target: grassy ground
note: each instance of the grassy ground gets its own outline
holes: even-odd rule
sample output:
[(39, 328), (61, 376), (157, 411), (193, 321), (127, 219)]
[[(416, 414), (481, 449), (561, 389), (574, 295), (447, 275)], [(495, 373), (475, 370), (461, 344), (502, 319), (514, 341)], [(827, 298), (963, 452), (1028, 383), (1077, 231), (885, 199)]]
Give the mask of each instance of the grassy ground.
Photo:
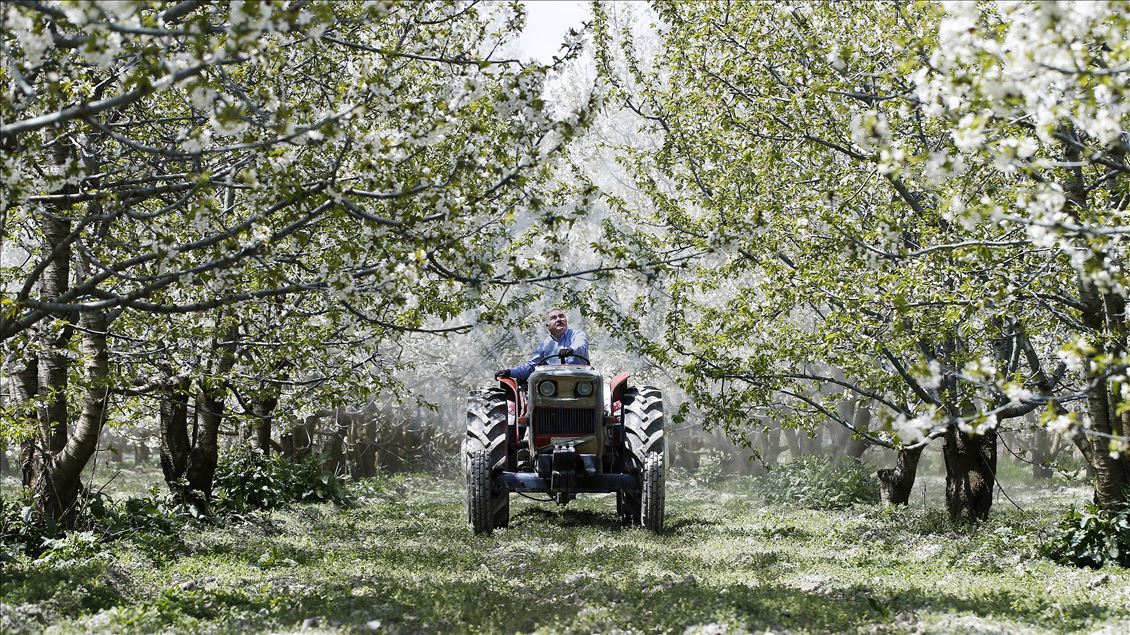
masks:
[[(387, 477), (360, 485), (358, 506), (343, 510), (327, 505), (306, 505), (217, 527), (198, 525), (176, 538), (135, 535), (101, 546), (77, 540), (45, 561), (4, 563), (0, 631), (244, 632), (248, 631), (421, 632), (636, 632), (711, 633), (761, 631), (828, 632), (1130, 632), (1130, 574), (1125, 569), (1083, 570), (1053, 564), (1036, 554), (1039, 532), (1054, 522), (1068, 501), (1086, 496), (1082, 490), (1014, 487), (1008, 492), (1025, 510), (1018, 511), (1002, 499), (980, 536), (950, 526), (941, 513), (916, 506), (894, 511), (866, 505), (835, 513), (765, 505), (749, 479), (706, 489), (685, 478), (671, 482), (666, 531), (662, 536), (620, 526), (613, 517), (614, 500), (602, 495), (576, 501), (563, 511), (514, 496), (511, 526), (488, 537), (471, 537), (464, 522), (462, 484), (420, 475)], [(120, 485), (140, 491), (147, 474), (129, 473)], [(926, 482), (931, 494), (943, 485)]]

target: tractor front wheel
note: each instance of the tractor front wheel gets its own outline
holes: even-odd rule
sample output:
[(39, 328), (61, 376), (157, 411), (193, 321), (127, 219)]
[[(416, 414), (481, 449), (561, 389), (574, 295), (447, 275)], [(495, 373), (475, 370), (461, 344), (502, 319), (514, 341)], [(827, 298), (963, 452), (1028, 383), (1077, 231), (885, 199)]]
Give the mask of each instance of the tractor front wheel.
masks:
[(503, 489), (493, 501), (494, 508), (493, 517), (494, 528), (504, 528), (509, 526), (509, 514), (510, 510), (509, 499), (509, 492)]
[(480, 449), (472, 452), (468, 458), (467, 481), (467, 500), (468, 522), (474, 534), (490, 533), (494, 527), (493, 504), (491, 493), (490, 457), (487, 451)]
[(664, 523), (665, 491), (665, 476), (663, 462), (664, 458), (662, 454), (650, 453), (645, 461), (642, 473), (643, 482), (640, 512), (642, 526), (654, 532), (662, 532)]

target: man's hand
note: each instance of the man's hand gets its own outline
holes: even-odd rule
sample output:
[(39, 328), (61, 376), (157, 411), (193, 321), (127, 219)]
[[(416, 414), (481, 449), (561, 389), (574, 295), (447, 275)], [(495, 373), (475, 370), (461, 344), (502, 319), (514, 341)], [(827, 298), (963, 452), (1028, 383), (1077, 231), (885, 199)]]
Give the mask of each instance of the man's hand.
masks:
[(509, 378), (511, 375), (509, 369), (503, 369), (495, 372), (495, 379)]
[(558, 355), (563, 359), (572, 356), (574, 353), (574, 349), (569, 347), (564, 347), (559, 350)]

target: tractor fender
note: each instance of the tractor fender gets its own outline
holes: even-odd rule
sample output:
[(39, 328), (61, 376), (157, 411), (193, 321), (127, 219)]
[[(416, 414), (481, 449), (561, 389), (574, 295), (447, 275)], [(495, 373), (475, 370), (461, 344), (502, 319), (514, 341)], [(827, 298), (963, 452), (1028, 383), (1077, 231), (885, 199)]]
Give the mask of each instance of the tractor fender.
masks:
[(517, 382), (513, 378), (507, 377), (503, 377), (498, 380), (501, 388), (503, 389), (506, 394), (507, 400), (516, 404), (520, 404), (520, 393)]
[(505, 393), (508, 404), (508, 437), (512, 448), (516, 448), (520, 441), (520, 434), (519, 430), (520, 420), (526, 418), (522, 416), (523, 410), (521, 399), (521, 392), (515, 379), (509, 377), (499, 378), (499, 383)]
[(610, 381), (610, 412), (616, 413), (617, 405), (622, 399), (625, 390), (629, 387), (628, 380), (630, 373), (626, 372), (618, 374)]

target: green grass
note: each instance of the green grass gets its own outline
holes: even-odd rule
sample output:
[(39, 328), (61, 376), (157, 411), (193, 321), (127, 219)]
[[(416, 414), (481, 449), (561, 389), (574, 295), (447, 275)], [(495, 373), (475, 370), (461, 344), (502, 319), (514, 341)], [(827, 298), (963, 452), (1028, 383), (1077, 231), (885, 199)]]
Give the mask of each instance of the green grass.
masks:
[(610, 496), (582, 498), (563, 510), (514, 496), (511, 526), (488, 537), (472, 537), (465, 525), (462, 484), (432, 477), (399, 475), (359, 485), (360, 503), (352, 510), (309, 504), (219, 527), (196, 525), (175, 539), (138, 536), (113, 542), (91, 555), (80, 550), (45, 561), (4, 563), (0, 628), (5, 632), (298, 631), (370, 632), (435, 632), (511, 633), (792, 631), (799, 632), (1081, 632), (1130, 630), (1130, 576), (1125, 569), (1079, 570), (1039, 558), (1036, 547), (1039, 536), (1082, 490), (1025, 490), (1010, 493), (1026, 511), (999, 500), (992, 518), (979, 532), (953, 527), (936, 508), (888, 510), (866, 505), (833, 512), (764, 505), (753, 480), (733, 481), (708, 489), (677, 481), (669, 488), (667, 531), (659, 536), (616, 523)]

